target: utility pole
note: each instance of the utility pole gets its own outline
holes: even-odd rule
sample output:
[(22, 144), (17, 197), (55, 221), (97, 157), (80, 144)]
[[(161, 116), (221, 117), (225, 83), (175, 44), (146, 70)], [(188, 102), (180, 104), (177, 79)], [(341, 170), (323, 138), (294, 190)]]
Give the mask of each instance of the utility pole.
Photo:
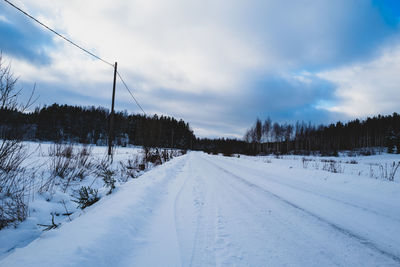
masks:
[(112, 104), (110, 116), (109, 121), (109, 130), (108, 149), (108, 156), (111, 157), (112, 155), (112, 143), (114, 139), (114, 110), (115, 94), (116, 84), (117, 66), (117, 62), (115, 62), (114, 69), (113, 91), (112, 94)]

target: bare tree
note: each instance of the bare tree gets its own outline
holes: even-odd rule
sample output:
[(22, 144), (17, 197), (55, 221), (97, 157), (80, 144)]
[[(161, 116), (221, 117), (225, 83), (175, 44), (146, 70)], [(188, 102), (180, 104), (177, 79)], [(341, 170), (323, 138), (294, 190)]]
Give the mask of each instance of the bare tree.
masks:
[(255, 141), (256, 143), (260, 143), (261, 142), (262, 134), (262, 123), (260, 119), (258, 117), (257, 119), (254, 127)]
[(265, 139), (265, 141), (269, 141), (270, 132), (272, 127), (272, 122), (270, 118), (268, 117), (264, 122), (262, 129), (263, 131), (263, 135)]
[(17, 106), (17, 101), (18, 96), (21, 92), (21, 90), (17, 91), (15, 89), (15, 85), (17, 81), (17, 80), (13, 75), (11, 72), (11, 68), (10, 65), (5, 65), (2, 59), (2, 54), (0, 54), (0, 109), (15, 109)]
[(253, 141), (252, 138), (252, 128), (248, 130), (247, 130), (244, 136), (244, 140), (249, 143), (251, 143)]
[(0, 53), (0, 109), (5, 110), (3, 109), (10, 110), (17, 110), (23, 112), (27, 110), (37, 99), (33, 99), (35, 91), (35, 84), (30, 96), (27, 102), (23, 104), (18, 101), (18, 99), (22, 92), (22, 89), (17, 89), (16, 84), (19, 79), (15, 77), (11, 71), (11, 64), (5, 64), (3, 58), (1, 51)]
[[(22, 141), (23, 134), (21, 129), (14, 130), (12, 126), (4, 125), (0, 129), (0, 229), (8, 225), (16, 223), (25, 219), (27, 215), (26, 193), (29, 182), (25, 170), (22, 166), (23, 161), (29, 156)], [(25, 104), (20, 104), (18, 99), (21, 94), (22, 89), (16, 89), (16, 84), (18, 79), (13, 76), (10, 65), (6, 65), (3, 60), (2, 54), (0, 52), (0, 110), (13, 110), (23, 112), (32, 105), (34, 90), (28, 100)]]
[(278, 123), (275, 122), (272, 129), (275, 143), (276, 144), (275, 151), (278, 152), (280, 151), (279, 144), (280, 141), (281, 143), (281, 138), (282, 134), (281, 127)]

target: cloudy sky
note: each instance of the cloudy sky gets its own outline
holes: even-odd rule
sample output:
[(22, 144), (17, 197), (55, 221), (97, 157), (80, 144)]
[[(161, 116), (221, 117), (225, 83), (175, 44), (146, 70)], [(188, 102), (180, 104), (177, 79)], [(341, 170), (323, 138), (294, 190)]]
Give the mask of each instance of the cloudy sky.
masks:
[[(400, 111), (400, 0), (210, 0), (84, 0), (26, 0), (13, 2), (39, 19), (84, 47), (110, 62), (117, 61), (120, 72), (147, 113), (168, 115), (188, 121), (198, 137), (241, 137), (257, 116), (262, 119), (270, 116), (272, 120), (281, 122), (310, 121), (317, 124)], [(11, 63), (14, 73), (20, 77), (20, 85), (28, 91), (36, 82), (40, 105), (59, 103), (81, 105), (110, 106), (113, 72), (111, 67), (87, 55), (36, 24), (4, 2), (0, 0), (0, 48), (5, 59)], [(119, 82), (117, 86), (116, 109), (137, 113), (140, 111)]]

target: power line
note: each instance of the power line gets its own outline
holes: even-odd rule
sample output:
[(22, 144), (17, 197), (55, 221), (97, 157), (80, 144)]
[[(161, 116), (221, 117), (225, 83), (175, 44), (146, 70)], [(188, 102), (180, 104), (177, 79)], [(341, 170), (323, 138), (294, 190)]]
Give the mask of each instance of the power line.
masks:
[[(114, 68), (114, 64), (111, 63), (94, 54), (86, 49), (77, 44), (51, 28), (29, 14), (25, 11), (18, 7), (14, 4), (7, 0), (3, 0), (7, 3), (34, 21), (55, 34), (84, 52)], [(131, 91), (126, 84), (119, 72), (117, 72), (118, 76), (122, 82), (124, 86), (131, 96), (137, 105), (142, 111), (146, 116), (146, 113), (141, 106), (137, 100), (133, 95)]]
[(9, 0), (3, 0), (7, 3), (25, 15), (39, 24), (55, 34), (63, 39), (76, 47), (92, 56), (101, 61), (113, 67), (114, 67), (114, 64), (112, 64), (109, 62), (96, 55), (84, 48), (72, 41), (67, 38), (61, 34), (49, 27), (32, 16), (25, 11), (18, 7), (14, 4), (8, 1)]
[(126, 89), (129, 93), (138, 106), (142, 111), (145, 115), (147, 115), (146, 113), (141, 106), (137, 100), (133, 95), (131, 91), (126, 84), (119, 72), (117, 72), (118, 77), (119, 77)]

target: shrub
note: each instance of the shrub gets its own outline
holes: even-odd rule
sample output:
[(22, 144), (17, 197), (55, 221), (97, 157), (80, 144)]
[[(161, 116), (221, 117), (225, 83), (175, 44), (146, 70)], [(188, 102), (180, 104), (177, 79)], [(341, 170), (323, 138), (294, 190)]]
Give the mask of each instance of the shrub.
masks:
[(394, 178), (397, 171), (400, 165), (400, 161), (398, 162), (393, 162), (390, 166), (390, 170), (388, 178), (389, 181), (394, 181)]
[(24, 199), (24, 193), (21, 189), (21, 191), (14, 191), (7, 194), (3, 194), (0, 198), (1, 202), (0, 209), (0, 230), (9, 225), (13, 225), (16, 226), (18, 222), (24, 221), (27, 216), (28, 207)]
[(115, 171), (111, 169), (111, 164), (107, 159), (106, 157), (105, 157), (98, 163), (96, 172), (95, 172), (97, 176), (98, 177), (102, 178), (106, 187), (109, 188), (109, 192), (106, 194), (111, 194), (113, 190), (115, 187), (116, 180), (114, 179), (115, 173)]
[(87, 187), (83, 186), (77, 192), (78, 196), (75, 197), (77, 198), (71, 201), (78, 203), (78, 208), (81, 208), (82, 210), (89, 206), (93, 205), (95, 203), (100, 199), (98, 195), (98, 190), (92, 188), (88, 186)]
[(141, 170), (138, 156), (137, 156), (134, 158), (128, 159), (126, 163), (125, 163), (121, 161), (120, 164), (121, 175), (122, 177), (126, 177), (123, 182), (125, 182), (130, 178), (137, 178), (137, 173)]
[(87, 146), (83, 146), (76, 154), (76, 164), (77, 170), (75, 176), (81, 180), (82, 180), (90, 173), (93, 166), (92, 159), (92, 150), (91, 148)]
[(160, 153), (157, 147), (155, 150), (149, 150), (149, 152), (146, 157), (146, 162), (150, 162), (156, 165), (161, 165), (162, 163), (162, 161)]
[(19, 140), (2, 140), (0, 147), (0, 229), (1, 229), (9, 225), (15, 225), (19, 222), (23, 221), (27, 216), (27, 195), (29, 192), (30, 186), (30, 181), (26, 174), (26, 169), (21, 166), (23, 162), (28, 156), (25, 146)]
[(322, 163), (323, 161), (323, 165), (322, 169), (326, 171), (328, 171), (334, 173), (342, 173), (344, 172), (344, 168), (342, 166), (340, 160), (339, 162), (334, 160), (321, 160)]
[[(12, 224), (15, 225), (19, 222), (25, 220), (27, 213), (27, 209), (26, 194), (29, 182), (25, 175), (25, 168), (21, 165), (28, 156), (25, 146), (21, 141), (24, 134), (27, 130), (26, 127), (18, 126), (15, 122), (6, 120), (4, 125), (0, 129), (0, 229)], [(18, 100), (22, 90), (15, 88), (17, 80), (12, 74), (10, 65), (5, 66), (0, 52), (0, 111), (15, 111), (24, 112), (32, 103), (33, 89), (31, 96), (25, 105), (20, 104)]]
[[(29, 128), (17, 124), (15, 121), (6, 121), (0, 128), (0, 229), (12, 224), (16, 225), (19, 222), (24, 220), (27, 216), (27, 195), (29, 191), (29, 181), (26, 177), (25, 169), (22, 165), (24, 161), (28, 156), (26, 149), (22, 142), (22, 138)], [(25, 104), (20, 104), (18, 98), (23, 90), (15, 87), (17, 80), (12, 74), (10, 65), (5, 66), (0, 52), (0, 111), (14, 111), (23, 112), (33, 104), (34, 87), (31, 95)]]
[(103, 180), (105, 184), (106, 187), (109, 188), (109, 192), (106, 194), (111, 194), (114, 189), (115, 189), (115, 185), (116, 181), (113, 176), (114, 176), (115, 173), (114, 172), (110, 170), (106, 170), (103, 174)]
[(169, 152), (168, 154), (168, 150), (164, 149), (162, 152), (162, 155), (161, 153), (163, 161), (165, 162), (169, 161), (170, 157)]
[(66, 191), (73, 181), (82, 180), (90, 173), (93, 166), (91, 159), (91, 149), (85, 146), (84, 146), (79, 150), (74, 149), (72, 145), (54, 144), (49, 148), (50, 164), (50, 177), (47, 183), (48, 186), (47, 189), (52, 188), (56, 182), (56, 178), (60, 178), (64, 193)]
[[(374, 172), (373, 167), (373, 166), (377, 166), (379, 170), (380, 176), (381, 179), (385, 179), (390, 181), (394, 181), (395, 175), (397, 171), (400, 166), (400, 161), (396, 163), (396, 162), (393, 161), (391, 164), (386, 163), (384, 164), (370, 164), (370, 177), (374, 177)], [(375, 178), (379, 178), (377, 177), (375, 177)]]
[(73, 171), (72, 166), (73, 157), (72, 156), (73, 149), (72, 145), (66, 146), (68, 145), (57, 144), (53, 144), (55, 145), (50, 146), (49, 151), (49, 153), (48, 153), (51, 158), (50, 163), (51, 176), (63, 178), (69, 177), (72, 171)]
[(375, 155), (376, 153), (374, 149), (370, 148), (364, 148), (366, 149), (361, 149), (360, 152), (361, 155), (366, 156)]
[(302, 161), (303, 168), (308, 168), (309, 162), (313, 161), (311, 160), (313, 159), (309, 159), (304, 157), (303, 156)]

